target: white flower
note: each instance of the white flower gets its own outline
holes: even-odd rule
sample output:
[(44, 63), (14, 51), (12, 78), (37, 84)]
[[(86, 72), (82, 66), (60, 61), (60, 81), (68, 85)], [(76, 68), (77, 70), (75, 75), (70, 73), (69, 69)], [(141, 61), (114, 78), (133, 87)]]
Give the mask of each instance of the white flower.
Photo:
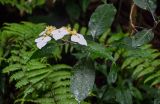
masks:
[(49, 40), (50, 42), (51, 38), (50, 36), (43, 36), (41, 37), (40, 37), (36, 39), (35, 40), (37, 47), (40, 49), (46, 45)]
[(51, 39), (50, 34), (51, 36), (51, 32), (55, 30), (55, 27), (51, 26), (47, 26), (49, 27), (45, 27), (47, 28), (39, 34), (40, 37), (36, 39), (35, 40), (37, 47), (40, 49), (46, 45), (48, 41), (52, 40)]
[(80, 34), (76, 33), (78, 34), (72, 34), (71, 39), (71, 41), (79, 43), (79, 44), (87, 46), (87, 42), (83, 36), (84, 35)]
[(62, 38), (66, 35), (69, 34), (69, 30), (68, 32), (67, 28), (63, 27), (59, 29), (57, 29), (51, 32), (52, 36), (55, 40), (58, 40)]

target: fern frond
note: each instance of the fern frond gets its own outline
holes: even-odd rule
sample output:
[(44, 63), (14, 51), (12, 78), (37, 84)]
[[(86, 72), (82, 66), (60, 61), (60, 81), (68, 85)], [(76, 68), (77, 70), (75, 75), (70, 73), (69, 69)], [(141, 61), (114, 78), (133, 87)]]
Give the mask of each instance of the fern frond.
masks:
[(17, 0), (1, 0), (0, 2), (2, 5), (9, 4), (12, 6), (16, 7), (17, 8), (22, 12), (24, 11), (28, 13), (32, 13), (32, 9), (33, 9), (37, 6), (39, 6), (45, 3), (45, 0), (32, 0), (34, 1), (30, 0), (19, 0), (21, 1)]
[(21, 64), (14, 64), (12, 65), (11, 65), (7, 67), (6, 66), (3, 70), (3, 73), (7, 73), (19, 70), (23, 67), (22, 66)]

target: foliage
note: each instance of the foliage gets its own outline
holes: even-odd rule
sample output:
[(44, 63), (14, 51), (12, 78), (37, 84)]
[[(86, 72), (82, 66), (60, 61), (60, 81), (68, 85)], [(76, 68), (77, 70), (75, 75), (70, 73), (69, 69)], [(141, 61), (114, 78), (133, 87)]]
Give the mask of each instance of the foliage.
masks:
[(116, 11), (114, 7), (112, 6), (114, 5), (108, 4), (103, 4), (105, 5), (100, 5), (95, 11), (92, 15), (89, 22), (89, 27), (91, 35), (94, 37), (98, 35), (101, 35), (104, 31), (110, 27), (112, 23), (114, 18), (113, 18), (115, 15)]
[(25, 12), (24, 11), (28, 13), (32, 13), (32, 9), (36, 7), (37, 6), (39, 6), (45, 3), (45, 0), (1, 0), (0, 3), (3, 5), (8, 4), (12, 6), (14, 6), (20, 10), (21, 12)]
[[(133, 0), (135, 5), (150, 12), (154, 20), (154, 27), (150, 28), (145, 28), (137, 30), (136, 29), (132, 30), (132, 33), (126, 33), (119, 31), (114, 33), (110, 30), (117, 11), (113, 4), (107, 4), (107, 0), (102, 0), (103, 4), (99, 5), (92, 14), (87, 27), (82, 26), (77, 23), (72, 26), (78, 33), (83, 34), (87, 42), (87, 46), (80, 45), (70, 41), (67, 36), (60, 40), (56, 41), (52, 39), (46, 46), (41, 49), (37, 49), (34, 41), (42, 31), (44, 31), (46, 24), (35, 24), (28, 22), (6, 24), (4, 25), (0, 34), (0, 64), (4, 74), (5, 72), (9, 77), (9, 82), (15, 84), (18, 94), (14, 99), (15, 103), (20, 103), (22, 104), (27, 103), (50, 104), (75, 104), (79, 103), (84, 104), (92, 103), (92, 99), (95, 99), (94, 103), (101, 104), (128, 104), (155, 103), (159, 101), (160, 94), (158, 89), (160, 81), (160, 72), (159, 68), (160, 64), (160, 53), (158, 49), (154, 49), (150, 43), (154, 37), (154, 31), (158, 23), (154, 14), (156, 2), (153, 0)], [(80, 5), (76, 4), (77, 2), (73, 0), (68, 2), (64, 1), (66, 7), (66, 11), (71, 19), (78, 20), (80, 16), (81, 8), (84, 14), (91, 1), (81, 0)], [(67, 62), (63, 61), (67, 59)]]
[[(8, 60), (6, 63), (10, 64), (3, 69), (3, 73), (9, 73), (13, 74), (10, 77), (10, 81), (17, 81), (16, 85), (15, 83), (16, 88), (20, 89), (20, 93), (21, 91), (19, 98), (14, 102), (22, 102), (20, 103), (29, 102), (41, 103), (42, 104), (47, 102), (47, 104), (54, 103), (58, 104), (56, 103), (62, 104), (65, 102), (66, 104), (75, 103), (77, 101), (73, 99), (69, 86), (70, 86), (71, 68), (70, 66), (62, 64), (49, 65), (46, 61), (46, 59), (32, 59), (31, 57), (36, 48), (30, 46), (34, 46), (34, 40), (37, 34), (39, 34), (42, 29), (43, 29), (45, 25), (43, 24), (39, 24), (25, 23), (27, 22), (20, 24), (6, 24), (1, 35), (4, 43), (10, 40), (7, 40), (7, 36), (11, 37), (13, 38), (10, 44), (14, 44), (12, 45), (6, 44), (8, 45), (3, 47), (9, 47), (8, 49), (8, 53), (4, 58)], [(29, 31), (27, 30), (30, 29)]]

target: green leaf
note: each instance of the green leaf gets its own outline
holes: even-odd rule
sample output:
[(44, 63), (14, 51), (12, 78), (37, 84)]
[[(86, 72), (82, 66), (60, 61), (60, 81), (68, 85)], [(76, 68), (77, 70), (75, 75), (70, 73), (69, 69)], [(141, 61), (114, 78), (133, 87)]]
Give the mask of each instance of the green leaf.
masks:
[(160, 83), (160, 77), (156, 78), (152, 83), (151, 86), (155, 85), (159, 83)]
[(54, 65), (53, 68), (55, 70), (70, 69), (72, 69), (72, 67), (68, 65), (64, 64), (56, 64), (58, 65)]
[(108, 83), (112, 84), (110, 83), (115, 83), (115, 82), (117, 79), (118, 67), (117, 68), (116, 64), (113, 64), (111, 67), (110, 71), (107, 78), (108, 82)]
[(88, 46), (89, 47), (88, 51), (88, 53), (89, 51), (92, 56), (92, 58), (96, 58), (100, 57), (101, 58), (105, 58), (107, 60), (108, 59), (113, 61), (115, 59), (113, 59), (111, 51), (109, 50), (103, 45), (93, 42), (91, 43), (89, 43)]
[(116, 34), (112, 34), (112, 36), (108, 39), (108, 43), (111, 44), (111, 43), (119, 40), (125, 37), (127, 34), (122, 33), (118, 33)]
[(116, 101), (120, 103), (121, 104), (132, 104), (132, 98), (130, 90), (126, 89), (119, 89), (118, 91), (117, 89), (116, 96)]
[(70, 0), (70, 1), (66, 3), (66, 10), (71, 19), (76, 19), (77, 20), (80, 16), (80, 8), (78, 4), (77, 6), (77, 2), (76, 4), (75, 0)]
[(60, 47), (55, 43), (52, 43), (48, 44), (44, 47), (42, 49), (38, 49), (38, 50), (34, 52), (30, 59), (33, 59), (45, 57), (53, 57), (54, 56), (56, 58), (60, 58), (61, 50), (60, 52)]
[(131, 90), (131, 94), (136, 98), (140, 100), (143, 100), (142, 94), (141, 93), (137, 88), (132, 86), (130, 89)]
[(153, 72), (154, 71), (154, 67), (149, 67), (145, 69), (139, 73), (138, 72), (137, 78), (139, 78), (145, 75)]
[(151, 29), (147, 30), (145, 29), (141, 31), (136, 33), (132, 38), (132, 45), (133, 47), (137, 47), (147, 43), (151, 41), (154, 37), (154, 34)]
[(86, 12), (88, 6), (90, 2), (90, 0), (80, 0), (80, 1), (82, 8), (83, 12)]
[(19, 70), (23, 67), (19, 64), (14, 64), (12, 65), (11, 65), (3, 69), (3, 73), (7, 73), (13, 71)]
[(94, 84), (95, 76), (95, 71), (93, 65), (94, 64), (90, 62), (92, 61), (84, 61), (84, 59), (82, 63), (82, 61), (80, 62), (79, 63), (76, 67), (75, 65), (75, 71), (73, 76), (71, 80), (71, 90), (74, 95), (76, 98), (76, 100), (80, 102), (81, 101), (86, 98), (89, 94), (89, 93), (92, 89)]
[(123, 63), (121, 69), (123, 69), (132, 63), (132, 61), (136, 58), (134, 57), (130, 57), (126, 59)]
[(151, 80), (157, 77), (160, 77), (160, 71), (157, 72), (151, 75), (143, 81), (145, 82), (143, 83), (146, 83)]
[(106, 31), (108, 29), (109, 29), (114, 19), (115, 13), (116, 15), (116, 10), (114, 6), (111, 4), (102, 4), (104, 5), (100, 5), (95, 11), (92, 15), (89, 22), (89, 26), (87, 27), (89, 27), (89, 31), (93, 37), (100, 35)]
[(136, 5), (141, 8), (147, 10), (151, 11), (153, 13), (154, 12), (156, 8), (156, 3), (157, 5), (156, 0), (133, 0)]

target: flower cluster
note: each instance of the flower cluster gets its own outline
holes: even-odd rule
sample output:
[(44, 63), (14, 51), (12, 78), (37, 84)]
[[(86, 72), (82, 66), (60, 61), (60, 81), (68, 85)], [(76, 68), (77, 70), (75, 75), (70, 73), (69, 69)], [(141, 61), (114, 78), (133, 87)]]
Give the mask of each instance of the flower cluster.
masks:
[(51, 26), (47, 26), (45, 30), (40, 33), (38, 38), (36, 39), (35, 40), (37, 47), (40, 49), (46, 45), (52, 38), (56, 40), (62, 39), (65, 35), (71, 35), (71, 41), (74, 42), (79, 43), (79, 44), (87, 46), (87, 43), (85, 39), (82, 34), (77, 33), (77, 31), (75, 30), (71, 30), (71, 28), (62, 27), (58, 29), (55, 27)]

